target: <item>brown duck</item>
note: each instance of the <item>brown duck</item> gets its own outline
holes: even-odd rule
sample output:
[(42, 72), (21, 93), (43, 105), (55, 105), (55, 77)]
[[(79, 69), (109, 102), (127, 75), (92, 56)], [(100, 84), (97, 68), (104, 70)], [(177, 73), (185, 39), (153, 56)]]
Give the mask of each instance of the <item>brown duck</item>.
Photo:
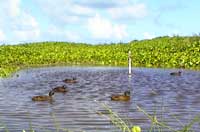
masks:
[(53, 94), (54, 96), (54, 91), (50, 91), (48, 97), (47, 95), (45, 96), (36, 96), (32, 97), (32, 101), (51, 101), (52, 99)]
[(124, 95), (112, 95), (111, 98), (112, 101), (129, 101), (130, 99), (130, 91), (126, 91), (125, 90)]
[(181, 71), (177, 71), (179, 72), (171, 72), (170, 75), (175, 76), (181, 76)]
[(63, 80), (63, 82), (68, 83), (77, 83), (77, 79), (73, 77), (72, 79), (67, 79)]
[(63, 93), (69, 92), (68, 91), (64, 85), (63, 86), (59, 86), (52, 89), (54, 90), (51, 91)]

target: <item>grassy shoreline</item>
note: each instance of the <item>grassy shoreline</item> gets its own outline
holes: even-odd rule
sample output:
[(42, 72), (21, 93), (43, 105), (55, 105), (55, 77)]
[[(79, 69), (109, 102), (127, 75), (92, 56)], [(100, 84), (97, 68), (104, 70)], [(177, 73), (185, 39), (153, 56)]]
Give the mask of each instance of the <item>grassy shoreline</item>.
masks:
[(58, 42), (42, 42), (26, 44), (14, 45), (0, 45), (0, 77), (6, 77), (10, 75), (18, 70), (25, 68), (39, 66), (79, 65), (104, 66), (127, 66), (127, 56), (129, 49), (132, 53), (132, 66), (135, 67), (163, 68), (183, 68), (196, 70), (200, 70), (200, 36), (182, 37), (177, 36), (171, 37), (166, 36), (164, 37), (160, 37), (150, 40), (132, 41), (129, 43), (115, 43), (109, 44), (93, 45), (80, 43)]

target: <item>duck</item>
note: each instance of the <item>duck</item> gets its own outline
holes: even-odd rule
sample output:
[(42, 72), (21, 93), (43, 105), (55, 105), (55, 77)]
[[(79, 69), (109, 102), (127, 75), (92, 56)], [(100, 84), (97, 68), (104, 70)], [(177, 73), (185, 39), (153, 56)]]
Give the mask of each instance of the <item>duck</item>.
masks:
[(77, 79), (73, 77), (72, 79), (67, 79), (63, 80), (63, 82), (68, 83), (77, 83)]
[(170, 75), (175, 76), (181, 76), (181, 73), (183, 72), (179, 71), (177, 72), (171, 72)]
[(59, 86), (52, 89), (52, 91), (57, 92), (64, 93), (68, 92), (68, 91), (64, 85), (63, 86)]
[(50, 91), (49, 94), (49, 95), (40, 96), (36, 96), (32, 97), (32, 101), (51, 101), (52, 99), (53, 94), (54, 96), (54, 91)]
[(129, 101), (130, 99), (130, 91), (126, 91), (125, 90), (124, 95), (112, 95), (111, 98), (112, 101)]

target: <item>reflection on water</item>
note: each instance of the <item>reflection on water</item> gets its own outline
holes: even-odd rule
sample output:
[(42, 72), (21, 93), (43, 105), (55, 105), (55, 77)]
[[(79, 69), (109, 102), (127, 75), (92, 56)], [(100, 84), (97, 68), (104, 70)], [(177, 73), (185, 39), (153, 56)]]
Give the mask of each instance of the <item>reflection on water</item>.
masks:
[[(149, 113), (152, 114), (156, 111), (158, 117), (162, 116), (168, 124), (176, 128), (182, 126), (171, 116), (174, 115), (183, 123), (187, 123), (196, 115), (200, 112), (200, 94), (199, 90), (200, 86), (200, 72), (184, 70), (182, 76), (170, 76), (169, 73), (174, 70), (136, 68), (132, 70), (134, 75), (129, 80), (127, 74), (128, 68), (98, 67), (49, 67), (47, 68), (38, 68), (25, 70), (18, 72), (19, 76), (13, 74), (13, 77), (0, 80), (0, 120), (7, 125), (8, 129), (12, 132), (17, 132), (23, 129), (28, 130), (30, 122), (35, 130), (41, 132), (47, 129), (50, 130), (55, 131), (57, 123), (62, 128), (67, 128), (72, 131), (101, 132), (112, 132), (120, 131), (111, 124), (109, 119), (104, 116), (99, 115), (96, 111), (100, 111), (106, 114), (106, 112), (100, 104), (93, 101), (96, 100), (102, 103), (106, 103), (112, 110), (116, 112), (126, 121), (131, 125), (140, 125), (143, 130), (150, 127), (150, 122), (143, 114), (136, 109), (136, 105), (137, 105), (144, 109)], [(46, 95), (53, 87), (66, 85), (70, 91), (65, 94), (59, 93), (55, 93), (53, 102), (33, 102), (30, 97), (37, 95)], [(126, 90), (131, 90), (132, 98), (130, 102), (116, 102), (110, 101), (110, 95), (122, 93)], [(72, 84), (65, 84), (62, 79), (75, 77), (78, 79), (78, 83)], [(198, 130), (199, 126), (195, 124), (194, 129)]]

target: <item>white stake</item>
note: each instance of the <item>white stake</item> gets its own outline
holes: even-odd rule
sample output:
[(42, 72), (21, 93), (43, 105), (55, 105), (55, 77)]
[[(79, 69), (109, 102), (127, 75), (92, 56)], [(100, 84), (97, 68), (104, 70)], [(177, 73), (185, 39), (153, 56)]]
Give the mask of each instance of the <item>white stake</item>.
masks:
[(128, 63), (129, 71), (128, 74), (130, 78), (131, 76), (131, 51), (129, 51), (128, 56)]

